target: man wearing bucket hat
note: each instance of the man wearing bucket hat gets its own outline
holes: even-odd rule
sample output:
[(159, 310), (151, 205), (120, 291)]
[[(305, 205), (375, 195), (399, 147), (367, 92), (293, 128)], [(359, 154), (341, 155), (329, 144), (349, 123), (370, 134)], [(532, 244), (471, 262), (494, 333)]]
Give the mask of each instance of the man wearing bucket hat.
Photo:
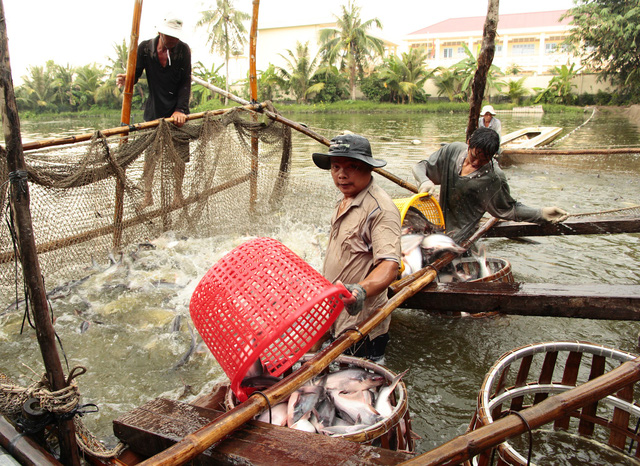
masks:
[[(185, 124), (189, 110), (189, 103), (191, 88), (191, 52), (189, 46), (180, 40), (183, 36), (183, 21), (169, 12), (157, 28), (158, 35), (154, 38), (140, 42), (138, 49), (134, 82), (136, 83), (145, 70), (149, 91), (149, 95), (145, 103), (144, 116), (145, 121), (171, 117), (176, 126), (181, 127)], [(151, 186), (155, 164), (145, 159), (145, 164), (143, 176), (145, 187), (145, 197), (143, 207), (152, 204), (151, 191)], [(182, 182), (184, 175), (184, 165), (176, 164), (176, 201), (182, 201)], [(184, 162), (189, 161), (189, 148), (188, 143), (176, 142), (176, 150)], [(126, 74), (117, 74), (116, 81), (118, 86), (124, 85)]]
[(458, 243), (467, 238), (474, 232), (484, 214), (488, 212), (495, 217), (508, 220), (538, 223), (549, 222), (556, 223), (565, 220), (569, 214), (556, 206), (540, 208), (529, 207), (513, 199), (504, 173), (493, 158), (499, 147), (499, 137), (493, 129), (479, 127), (471, 136), (468, 145), (460, 142), (456, 142), (444, 145), (427, 159), (420, 162), (413, 167), (413, 174), (419, 185), (419, 192), (432, 192), (437, 184), (441, 185), (439, 201), (444, 216), (446, 233)]
[[(388, 194), (375, 183), (372, 174), (373, 168), (385, 167), (386, 161), (373, 158), (369, 141), (362, 136), (350, 133), (337, 136), (332, 139), (328, 153), (313, 153), (313, 161), (319, 168), (330, 171), (334, 184), (343, 195), (337, 203), (331, 221), (331, 229), (322, 273), (331, 283), (342, 282), (353, 296), (345, 299), (346, 309), (338, 317), (332, 328), (332, 336), (337, 337), (347, 329), (354, 328), (387, 302), (387, 288), (397, 276), (400, 260), (400, 234), (401, 224), (399, 211)], [(388, 332), (390, 321), (390, 316), (348, 352), (353, 355), (379, 361), (383, 358), (389, 338)]]
[(481, 110), (478, 125), (478, 127), (484, 127), (492, 129), (498, 133), (501, 142), (501, 123), (499, 119), (495, 118), (496, 113), (492, 105), (485, 105)]

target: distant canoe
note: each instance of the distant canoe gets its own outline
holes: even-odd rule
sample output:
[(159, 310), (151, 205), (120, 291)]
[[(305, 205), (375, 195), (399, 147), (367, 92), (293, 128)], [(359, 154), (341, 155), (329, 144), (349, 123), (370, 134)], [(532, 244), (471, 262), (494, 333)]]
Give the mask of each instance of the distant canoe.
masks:
[(534, 149), (547, 144), (554, 140), (562, 131), (562, 127), (528, 127), (507, 134), (502, 138), (501, 147), (501, 154), (497, 157), (501, 166), (506, 166), (519, 163), (523, 163), (531, 160), (531, 157), (526, 155), (522, 156), (518, 155), (515, 156), (509, 152), (515, 150), (522, 151), (520, 150)]
[(501, 145), (501, 149), (530, 149), (547, 144), (555, 139), (562, 131), (562, 127), (528, 127), (507, 134), (502, 138)]

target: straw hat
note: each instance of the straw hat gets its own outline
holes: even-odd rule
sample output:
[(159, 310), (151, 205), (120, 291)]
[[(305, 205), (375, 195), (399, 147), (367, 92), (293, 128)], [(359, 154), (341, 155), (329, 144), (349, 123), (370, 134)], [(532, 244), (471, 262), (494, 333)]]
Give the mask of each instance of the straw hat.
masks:
[(491, 114), (492, 115), (496, 115), (496, 113), (492, 105), (485, 105), (482, 109), (480, 113), (480, 115), (485, 115), (487, 112)]
[(167, 14), (165, 18), (161, 24), (157, 28), (158, 33), (161, 33), (182, 40), (183, 36), (183, 21), (173, 14)]

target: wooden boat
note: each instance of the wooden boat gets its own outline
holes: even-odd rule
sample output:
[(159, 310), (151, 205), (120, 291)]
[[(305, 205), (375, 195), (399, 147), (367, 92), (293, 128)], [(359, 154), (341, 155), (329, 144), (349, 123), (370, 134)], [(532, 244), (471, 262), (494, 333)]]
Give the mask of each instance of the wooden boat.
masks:
[[(275, 387), (261, 394), (264, 398), (256, 396), (228, 411), (211, 412), (217, 402), (217, 392), (189, 404), (159, 399), (153, 401), (159, 418), (164, 418), (161, 434), (171, 433), (174, 437), (167, 442), (159, 437), (153, 441), (142, 442), (141, 448), (155, 446), (157, 451), (163, 450), (159, 457), (152, 460), (153, 464), (176, 464), (189, 461), (202, 452), (204, 456), (196, 458), (197, 464), (238, 462), (238, 453), (246, 450), (247, 444), (251, 443), (253, 461), (274, 463), (273, 457), (280, 459), (282, 463), (295, 464), (292, 458), (297, 458), (299, 464), (342, 464), (349, 462), (356, 464), (397, 464), (411, 458), (408, 453), (383, 449), (370, 445), (356, 443), (342, 439), (337, 439), (268, 427), (256, 423), (250, 420), (258, 412), (267, 408), (273, 400), (281, 399), (314, 374), (313, 371), (321, 371), (347, 348), (358, 341), (385, 318), (397, 306), (434, 279), (436, 272), (426, 269), (424, 275), (398, 293), (377, 315), (365, 321), (359, 329), (349, 331), (340, 336), (331, 346), (314, 357), (315, 364), (306, 365), (291, 374)], [(136, 455), (130, 450), (114, 461), (91, 459), (98, 464), (135, 464), (146, 455), (155, 454), (151, 451)], [(34, 307), (37, 315), (36, 325), (47, 330), (51, 323), (43, 303), (36, 303)], [(150, 405), (146, 405), (139, 410), (141, 420), (149, 421), (151, 417)], [(493, 442), (502, 442), (506, 436), (496, 429), (492, 435)], [(46, 334), (40, 342), (42, 348), (55, 348), (51, 338), (45, 341)], [(35, 460), (34, 464), (57, 464), (53, 461)], [(13, 438), (7, 443), (13, 446), (18, 444), (20, 438)], [(72, 438), (74, 432), (72, 428), (65, 431)], [(178, 450), (168, 446), (177, 441)], [(466, 459), (470, 458), (475, 453), (470, 449)], [(134, 127), (125, 127), (124, 132), (132, 131)], [(328, 141), (312, 136), (318, 140), (328, 145)], [(71, 424), (71, 418), (60, 422)], [(28, 228), (19, 228), (19, 235)], [(491, 284), (481, 283), (474, 286), (487, 286)], [(618, 386), (611, 386), (610, 392), (616, 390)], [(277, 119), (273, 116), (265, 112), (269, 118)], [(131, 462), (125, 460), (126, 456), (132, 458)], [(47, 358), (45, 365), (52, 366)], [(63, 374), (61, 369), (54, 374)], [(246, 110), (262, 108), (258, 106)], [(332, 461), (326, 460), (331, 455)], [(56, 353), (55, 349), (48, 353)], [(49, 371), (54, 373), (55, 367)]]
[(535, 127), (528, 127), (509, 133), (502, 138), (501, 145), (501, 149), (529, 149), (541, 146), (549, 143), (555, 139), (562, 131), (562, 127), (547, 127), (537, 126)]
[[(528, 127), (507, 134), (502, 138), (501, 145), (501, 150), (497, 157), (496, 157), (501, 167), (504, 167), (519, 163), (524, 163), (536, 155), (522, 154), (523, 151), (528, 151), (547, 144), (554, 140), (563, 130), (559, 127)], [(517, 154), (513, 153), (518, 150)]]

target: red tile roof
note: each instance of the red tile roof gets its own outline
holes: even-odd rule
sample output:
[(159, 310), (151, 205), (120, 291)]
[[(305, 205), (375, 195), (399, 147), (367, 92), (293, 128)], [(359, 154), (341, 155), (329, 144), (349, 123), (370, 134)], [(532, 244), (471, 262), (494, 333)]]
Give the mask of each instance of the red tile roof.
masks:
[[(570, 18), (566, 18), (560, 21), (560, 17), (568, 10), (558, 10), (554, 11), (512, 14), (504, 14), (499, 16), (498, 30), (512, 29), (517, 28), (536, 28), (570, 24)], [(419, 30), (411, 33), (409, 35), (448, 33), (474, 31), (482, 31), (484, 26), (485, 18), (483, 15), (478, 17), (456, 18), (448, 19)]]

